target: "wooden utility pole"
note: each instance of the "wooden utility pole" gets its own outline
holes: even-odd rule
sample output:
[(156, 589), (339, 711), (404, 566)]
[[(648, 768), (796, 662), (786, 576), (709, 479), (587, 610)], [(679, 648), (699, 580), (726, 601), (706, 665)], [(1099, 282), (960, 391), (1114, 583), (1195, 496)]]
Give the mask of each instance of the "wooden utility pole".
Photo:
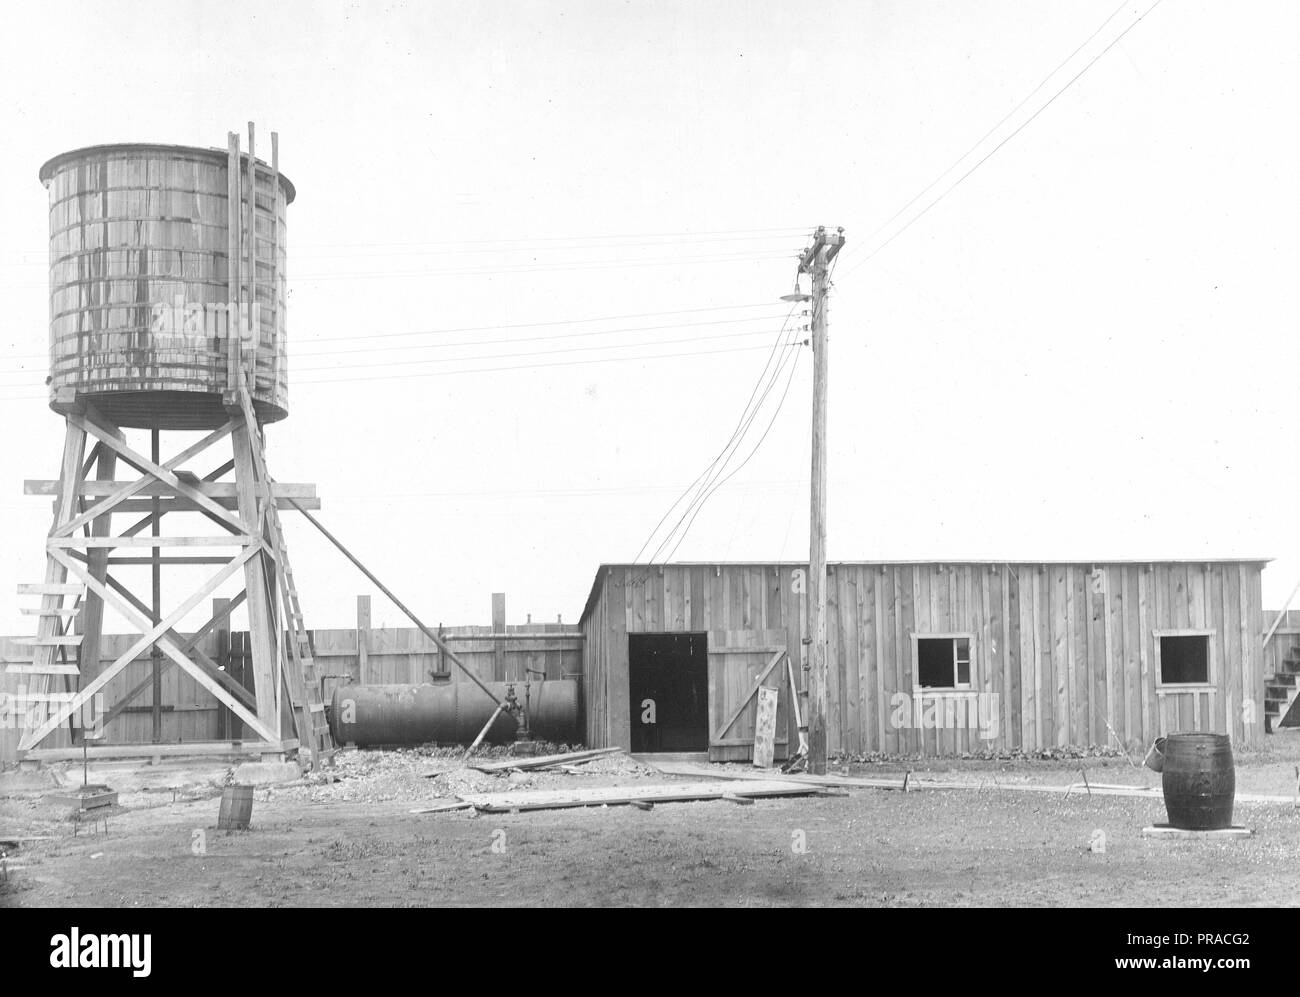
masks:
[(809, 625), (810, 645), (808, 686), (809, 772), (825, 775), (827, 768), (827, 687), (828, 681), (826, 603), (827, 572), (826, 563), (826, 463), (828, 358), (827, 353), (827, 304), (830, 265), (844, 243), (843, 229), (832, 232), (820, 226), (800, 259), (799, 272), (811, 275), (811, 326), (814, 369), (812, 435), (809, 596)]

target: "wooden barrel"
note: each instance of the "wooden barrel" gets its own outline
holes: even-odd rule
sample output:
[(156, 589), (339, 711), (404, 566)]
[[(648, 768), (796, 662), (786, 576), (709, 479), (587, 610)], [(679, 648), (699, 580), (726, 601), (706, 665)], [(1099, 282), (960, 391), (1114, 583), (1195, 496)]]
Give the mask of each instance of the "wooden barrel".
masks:
[(253, 799), (253, 787), (249, 785), (232, 785), (223, 790), (219, 811), (218, 830), (240, 830), (248, 828), (251, 818)]
[(1187, 830), (1216, 830), (1231, 827), (1235, 792), (1235, 772), (1230, 740), (1227, 735), (1207, 733), (1175, 733), (1165, 739), (1162, 778), (1163, 794), (1170, 826)]

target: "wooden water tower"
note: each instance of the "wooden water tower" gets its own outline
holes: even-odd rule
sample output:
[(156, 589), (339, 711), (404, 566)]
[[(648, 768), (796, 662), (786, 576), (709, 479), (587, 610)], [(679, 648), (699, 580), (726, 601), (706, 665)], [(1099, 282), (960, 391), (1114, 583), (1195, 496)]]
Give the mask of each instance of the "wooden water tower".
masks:
[[(58, 155), (40, 169), (50, 204), (50, 406), (66, 423), (59, 480), (28, 482), (27, 492), (55, 496), (44, 581), (19, 588), (40, 601), (23, 611), (37, 618), (27, 700), (29, 707), (19, 750), (28, 758), (53, 757), (40, 743), (65, 724), (83, 722), (93, 738), (150, 684), (159, 704), (161, 670), (174, 665), (184, 670), (255, 733), (257, 742), (188, 744), (181, 751), (247, 750), (320, 762), (332, 750), (319, 685), (277, 511), (294, 499), (314, 505), (311, 486), (276, 484), (266, 471), (264, 426), (287, 417), (285, 259), (287, 206), (295, 199), (294, 186), (279, 172), (277, 135), (272, 132), (270, 163), (255, 158), (251, 123), (246, 155), (232, 132), (225, 150), (142, 144), (96, 146)], [(246, 603), (254, 689), (250, 691), (220, 668), (198, 644)], [(104, 606), (111, 606), (139, 631), (139, 638), (111, 662), (100, 661)], [(245, 589), (195, 633), (183, 636), (174, 628), (239, 573)], [(153, 657), (152, 675), (131, 690), (112, 680), (144, 652)], [(164, 535), (159, 524), (179, 518), (201, 525)], [(141, 568), (151, 576), (152, 599), (137, 594)], [(178, 587), (162, 580), (185, 575), (188, 593), (172, 601)], [(127, 430), (148, 433), (149, 448), (132, 445)], [(121, 746), (95, 746), (90, 753), (125, 754)], [(111, 707), (96, 709), (110, 687), (117, 695)], [(193, 588), (196, 567), (210, 577)]]

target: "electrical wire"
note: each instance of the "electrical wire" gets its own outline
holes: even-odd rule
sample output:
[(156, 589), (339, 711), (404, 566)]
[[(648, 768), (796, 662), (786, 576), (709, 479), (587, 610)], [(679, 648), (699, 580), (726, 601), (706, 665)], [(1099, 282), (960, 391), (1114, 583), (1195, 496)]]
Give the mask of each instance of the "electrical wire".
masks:
[[(694, 493), (673, 526), (663, 537), (650, 555), (647, 564), (653, 564), (669, 544), (680, 543), (683, 528), (688, 530), (704, 501), (716, 490), (715, 483), (738, 451), (772, 389), (779, 379), (798, 343), (793, 335), (785, 342), (780, 341), (786, 332), (784, 326), (777, 342), (756, 382), (735, 429), (727, 442), (719, 453), (668, 509), (633, 560), (635, 564), (667, 519), (687, 495)], [(797, 304), (791, 308), (790, 316), (794, 314)], [(776, 367), (771, 366), (773, 359), (777, 359)], [(648, 575), (643, 572), (641, 580)]]
[(762, 434), (746, 457), (734, 469), (718, 482), (700, 499), (690, 520), (681, 532), (676, 544), (664, 558), (664, 562), (670, 562), (690, 531), (696, 518), (710, 497), (749, 463), (767, 438), (783, 407), (794, 377), (799, 353), (791, 352), (792, 361), (788, 364), (789, 371), (784, 389)]
[[(315, 338), (306, 342), (322, 344), (396, 338), (532, 328), (545, 328), (612, 321), (771, 307), (771, 301), (748, 304), (712, 306), (699, 308), (558, 320), (529, 323), (507, 323), (470, 327), (454, 327), (396, 332), (383, 332), (333, 337)], [(754, 321), (780, 317), (779, 314), (743, 319), (712, 320), (705, 322), (689, 323), (576, 333), (569, 333), (543, 337), (520, 337), (517, 341), (524, 341), (611, 334), (627, 331), (645, 331), (662, 328), (692, 327), (698, 325), (723, 324), (742, 321)], [(377, 347), (350, 351), (294, 351), (294, 356), (317, 355), (329, 355), (334, 352), (368, 352), (381, 349), (403, 349), (408, 347)], [(36, 354), (22, 354), (0, 355), (0, 360), (48, 360), (49, 355), (48, 351)]]
[(665, 345), (677, 345), (694, 342), (770, 335), (771, 329), (689, 336), (684, 338), (660, 339), (643, 342), (570, 346), (544, 350), (459, 357), (432, 358), (409, 360), (393, 360), (356, 364), (295, 368), (295, 373), (315, 373), (399, 366), (409, 367), (419, 365), (455, 363), (469, 361), (509, 359), (591, 351), (632, 349)]
[(997, 144), (940, 194), (887, 239), (870, 251), (868, 255), (855, 263), (845, 274), (850, 275), (858, 271), (924, 216), (1030, 124), (1140, 23), (1163, 1), (1156, 0), (1148, 8), (1113, 39), (1077, 73), (1072, 77), (1030, 116)]
[(740, 431), (745, 417), (778, 351), (787, 327), (797, 308), (797, 304), (791, 306), (781, 329), (772, 346), (763, 368), (755, 382), (740, 418), (727, 443), (714, 459), (668, 508), (643, 543), (633, 559), (633, 563), (636, 563), (677, 506), (682, 502), (695, 486), (723, 456)]
[[(590, 247), (595, 249), (684, 244), (696, 239), (703, 242), (742, 241), (749, 239), (787, 239), (806, 232), (806, 226), (793, 226), (785, 228), (739, 229), (667, 232), (661, 233), (617, 233), (574, 236), (546, 236), (517, 239), (508, 238), (366, 243), (339, 242), (295, 243), (295, 257), (302, 249), (341, 248), (372, 249), (393, 247), (418, 253), (413, 247), (450, 247), (450, 252), (468, 246), (490, 247), (476, 252), (527, 252), (540, 244), (540, 248), (561, 251)], [(24, 251), (16, 249), (8, 250), (13, 253), (29, 253), (43, 258), (36, 261), (24, 261), (18, 265), (48, 265), (49, 245)], [(664, 239), (668, 242), (609, 244), (600, 240)], [(574, 242), (578, 246), (556, 246), (561, 242)], [(364, 253), (336, 255), (373, 255)]]
[[(766, 253), (730, 253), (658, 259), (591, 260), (571, 261), (549, 264), (523, 264), (507, 267), (440, 268), (411, 270), (377, 270), (348, 273), (324, 273), (301, 275), (284, 275), (281, 279), (293, 284), (306, 284), (352, 280), (479, 276), (502, 276), (518, 274), (620, 269), (648, 267), (762, 262), (785, 258), (788, 254), (773, 251)], [(9, 289), (47, 285), (47, 281), (11, 281), (0, 285)], [(242, 285), (274, 289), (277, 279), (245, 280)], [(183, 281), (180, 277), (172, 278), (166, 275), (150, 275), (151, 279)], [(136, 275), (124, 275), (116, 280), (133, 282), (139, 279)], [(96, 277), (83, 283), (101, 283), (108, 278)], [(66, 287), (79, 282), (68, 281)], [(127, 251), (131, 247), (119, 247)]]
[(1039, 82), (1037, 86), (947, 167), (892, 215), (866, 236), (861, 244), (867, 245), (886, 229), (982, 145), (991, 136), (1036, 96), (1051, 79), (1100, 34), (1103, 29), (1128, 5), (1129, 0), (1123, 0), (1099, 26), (1077, 47)]

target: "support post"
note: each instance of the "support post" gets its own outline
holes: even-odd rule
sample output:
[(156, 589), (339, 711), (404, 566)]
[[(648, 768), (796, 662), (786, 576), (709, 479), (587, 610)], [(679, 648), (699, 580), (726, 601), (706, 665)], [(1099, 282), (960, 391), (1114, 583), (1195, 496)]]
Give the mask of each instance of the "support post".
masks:
[(358, 672), (357, 681), (363, 684), (367, 682), (369, 649), (371, 638), (371, 597), (367, 595), (357, 595), (357, 621), (356, 625), (357, 639)]
[[(492, 633), (504, 633), (506, 625), (505, 593), (492, 593)], [(493, 676), (495, 681), (509, 681), (510, 677), (505, 674), (506, 655), (504, 641), (496, 640), (493, 645), (494, 658), (493, 665)]]
[[(163, 741), (162, 694), (162, 665), (163, 653), (156, 643), (150, 650), (151, 669), (152, 723), (152, 739), (156, 744)], [(156, 546), (151, 549), (151, 622), (156, 625), (162, 620), (161, 591), (161, 548)], [(160, 498), (155, 496), (152, 500), (150, 535), (157, 538), (161, 535), (161, 509)], [(151, 432), (151, 459), (155, 465), (160, 465), (160, 431), (155, 427)]]
[[(281, 731), (277, 672), (276, 641), (272, 638), (275, 621), (272, 605), (268, 596), (267, 579), (263, 558), (259, 553), (245, 561), (244, 566), (248, 613), (249, 650), (253, 667), (259, 719), (263, 725), (277, 732)], [(249, 533), (260, 537), (263, 531), (261, 518), (258, 512), (257, 489), (251, 448), (257, 444), (251, 437), (258, 428), (245, 422), (235, 428), (232, 437), (236, 465), (235, 470), (239, 516)]]
[[(83, 637), (79, 650), (79, 671), (82, 682), (93, 679), (100, 669), (104, 611), (104, 601), (88, 592), (84, 600), (81, 621)], [(97, 459), (96, 480), (113, 481), (116, 472), (117, 453), (109, 448), (100, 446)], [(89, 573), (101, 583), (107, 579), (109, 549), (95, 548), (88, 552)], [(91, 537), (105, 537), (111, 535), (111, 512), (107, 512), (91, 521)]]
[[(212, 617), (222, 619), (215, 629), (215, 652), (214, 657), (218, 666), (227, 676), (231, 676), (230, 659), (230, 624), (228, 615), (231, 601), (229, 598), (213, 598), (212, 603)], [(218, 702), (217, 711), (216, 736), (217, 740), (230, 740), (236, 737), (234, 717), (228, 706)]]
[(809, 702), (809, 770), (815, 774), (825, 774), (827, 767), (827, 690), (828, 678), (826, 608), (827, 573), (826, 562), (827, 410), (828, 367), (827, 298), (830, 286), (829, 275), (830, 265), (843, 243), (842, 231), (832, 233), (819, 226), (811, 246), (801, 256), (800, 271), (811, 275), (811, 326), (814, 361), (811, 481), (809, 599), (810, 605)]

